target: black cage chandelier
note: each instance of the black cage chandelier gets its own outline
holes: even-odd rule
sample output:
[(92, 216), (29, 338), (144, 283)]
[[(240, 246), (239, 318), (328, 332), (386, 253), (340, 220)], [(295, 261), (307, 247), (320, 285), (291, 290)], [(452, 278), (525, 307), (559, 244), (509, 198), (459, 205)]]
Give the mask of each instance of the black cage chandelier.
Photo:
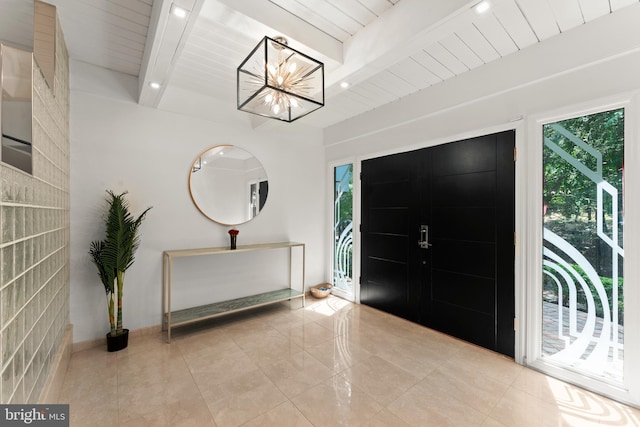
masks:
[(288, 47), (286, 38), (280, 37), (273, 39), (265, 36), (252, 51), (237, 69), (237, 109), (243, 111), (288, 122), (296, 120), (324, 106), (324, 64), (300, 52)]

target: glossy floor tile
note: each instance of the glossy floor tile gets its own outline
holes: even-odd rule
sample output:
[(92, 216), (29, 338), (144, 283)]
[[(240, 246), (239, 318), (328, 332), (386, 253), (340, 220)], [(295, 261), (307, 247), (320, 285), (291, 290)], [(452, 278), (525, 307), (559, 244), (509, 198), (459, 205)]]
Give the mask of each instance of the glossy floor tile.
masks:
[(370, 308), (331, 297), (324, 300), (308, 299), (305, 309), (285, 303), (203, 322), (174, 330), (171, 344), (167, 344), (162, 334), (130, 338), (129, 348), (111, 354), (101, 347), (73, 353), (59, 403), (70, 403), (71, 425), (77, 427), (139, 427), (324, 426), (369, 426), (373, 427), (440, 426), (524, 427), (531, 426), (640, 426), (640, 411), (618, 403), (520, 366), (508, 358)]

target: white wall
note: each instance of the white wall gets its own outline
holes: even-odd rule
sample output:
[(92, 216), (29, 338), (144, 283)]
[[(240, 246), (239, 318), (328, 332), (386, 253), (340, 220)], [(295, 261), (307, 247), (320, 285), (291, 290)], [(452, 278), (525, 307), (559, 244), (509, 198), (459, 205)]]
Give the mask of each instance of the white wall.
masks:
[[(153, 206), (141, 229), (142, 242), (133, 265), (125, 277), (124, 326), (132, 330), (161, 324), (161, 255), (164, 250), (228, 245), (228, 228), (214, 223), (200, 214), (190, 199), (187, 182), (192, 162), (207, 147), (219, 144), (235, 144), (255, 155), (265, 168), (269, 182), (269, 194), (266, 206), (257, 218), (239, 227), (239, 244), (285, 241), (297, 241), (306, 243), (306, 287), (326, 281), (324, 201), (325, 188), (324, 153), (320, 132), (282, 123), (253, 130), (246, 126), (214, 121), (216, 114), (211, 113), (211, 121), (140, 106), (136, 103), (137, 79), (86, 64), (71, 61), (71, 321), (74, 325), (74, 343), (100, 338), (108, 332), (108, 321), (103, 289), (87, 253), (90, 241), (103, 237), (102, 214), (106, 188), (118, 192), (128, 189), (132, 212), (138, 213), (147, 206)], [(281, 279), (289, 257), (278, 253), (266, 255), (258, 257), (228, 256), (217, 264), (209, 259), (190, 261), (176, 269), (198, 282), (192, 285), (184, 282), (176, 283), (176, 302), (185, 306), (211, 297), (212, 301), (252, 293), (274, 285), (268, 279)], [(203, 281), (199, 277), (216, 280)], [(225, 284), (217, 284), (223, 277)]]

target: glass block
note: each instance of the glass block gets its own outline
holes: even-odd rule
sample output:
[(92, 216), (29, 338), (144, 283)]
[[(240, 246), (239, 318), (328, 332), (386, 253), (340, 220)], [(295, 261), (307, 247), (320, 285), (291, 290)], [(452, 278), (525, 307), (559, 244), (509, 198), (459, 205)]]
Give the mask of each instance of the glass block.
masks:
[[(25, 303), (26, 290), (25, 287), (25, 277), (21, 275), (16, 281), (14, 285), (14, 312), (19, 312), (23, 307)], [(22, 314), (20, 314), (20, 319), (22, 322)], [(22, 333), (17, 336), (22, 337)]]
[(32, 180), (28, 180), (31, 182), (26, 183), (24, 186), (24, 191), (23, 189), (24, 195), (24, 199), (25, 203), (30, 204), (34, 203), (33, 202), (33, 194), (34, 190), (31, 184)]
[(14, 277), (21, 275), (24, 271), (25, 267), (24, 250), (24, 242), (19, 242), (14, 245)]
[(34, 292), (33, 275), (33, 269), (29, 269), (25, 274), (25, 301), (27, 301), (32, 297)]
[(24, 380), (20, 380), (14, 392), (14, 394), (11, 400), (11, 404), (24, 404), (25, 400), (24, 387)]
[(16, 394), (16, 390), (20, 381), (20, 377), (22, 374), (22, 372), (18, 372), (18, 367), (15, 359), (12, 359), (13, 369), (13, 381), (12, 379), (13, 385), (13, 392), (14, 396)]
[[(10, 182), (12, 182), (10, 180), (3, 176), (1, 181), (2, 185), (2, 201), (7, 202), (11, 202), (12, 200), (12, 187)], [(4, 171), (8, 171), (8, 168), (3, 167), (2, 170)]]
[(15, 328), (13, 324), (9, 322), (9, 325), (3, 330), (2, 335), (2, 361), (3, 365), (9, 362), (13, 356), (15, 339)]
[(36, 265), (33, 269), (33, 278), (34, 290), (34, 294), (37, 293), (41, 286), (40, 269), (40, 265)]
[(2, 248), (2, 283), (6, 284), (13, 280), (14, 274), (14, 256), (13, 252), (14, 248), (12, 245)]
[[(44, 214), (44, 227), (43, 231), (46, 232), (50, 231), (52, 228), (51, 213), (52, 213), (50, 209), (45, 209), (43, 210)], [(46, 202), (49, 203), (49, 201)]]
[(32, 239), (33, 241), (33, 263), (34, 265), (38, 263), (41, 259), (41, 253), (40, 244), (41, 246), (40, 240), (40, 236), (39, 236)]
[(22, 375), (24, 371), (24, 356), (23, 349), (22, 345), (18, 345), (13, 359), (14, 365), (14, 369), (15, 377), (19, 379)]
[(24, 238), (24, 207), (14, 207), (14, 218), (15, 222), (14, 237), (16, 240)]
[(21, 185), (20, 184), (20, 179), (18, 178), (13, 184), (14, 188), (13, 191), (14, 201), (20, 204), (23, 200), (23, 189)]
[(32, 235), (33, 233), (33, 208), (27, 207), (25, 208), (24, 209), (24, 235), (28, 237)]
[(13, 364), (10, 362), (5, 368), (1, 375), (2, 402), (8, 402), (10, 398), (13, 393), (14, 386), (13, 381)]
[[(26, 335), (24, 342), (24, 355), (26, 362), (30, 361), (33, 355), (33, 347), (34, 349), (33, 340), (33, 334), (30, 332)], [(32, 325), (27, 318), (25, 325), (27, 331), (30, 331), (30, 328)], [(28, 380), (28, 367), (25, 376)]]
[(15, 225), (14, 214), (14, 207), (10, 206), (2, 206), (2, 219), (1, 217), (2, 225), (2, 233), (1, 235), (2, 239), (2, 243), (10, 242), (14, 240), (14, 229)]
[[(38, 314), (38, 318), (35, 319), (36, 328), (38, 327), (39, 321), (39, 316), (43, 309), (43, 295), (44, 291), (42, 285), (39, 290), (38, 289), (35, 298), (35, 306)], [(40, 331), (36, 329), (36, 333), (39, 334)]]
[(38, 208), (34, 208), (36, 209), (33, 212), (33, 230), (34, 234), (39, 234), (41, 233), (43, 229), (41, 215), (42, 217), (42, 209)]
[(32, 267), (33, 263), (33, 239), (27, 239), (24, 243), (25, 248), (24, 250), (25, 270), (27, 270)]
[(2, 319), (3, 325), (6, 325), (13, 316), (14, 312), (14, 297), (13, 295), (14, 291), (14, 287), (13, 283), (5, 287), (2, 291)]

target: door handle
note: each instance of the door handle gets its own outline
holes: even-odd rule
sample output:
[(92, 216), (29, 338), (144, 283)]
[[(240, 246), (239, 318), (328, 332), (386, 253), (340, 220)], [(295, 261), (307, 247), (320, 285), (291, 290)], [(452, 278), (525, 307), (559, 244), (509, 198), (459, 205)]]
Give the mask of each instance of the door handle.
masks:
[(420, 228), (420, 239), (418, 242), (419, 247), (423, 249), (428, 249), (431, 245), (428, 240), (429, 239), (428, 226), (426, 225), (421, 225)]

